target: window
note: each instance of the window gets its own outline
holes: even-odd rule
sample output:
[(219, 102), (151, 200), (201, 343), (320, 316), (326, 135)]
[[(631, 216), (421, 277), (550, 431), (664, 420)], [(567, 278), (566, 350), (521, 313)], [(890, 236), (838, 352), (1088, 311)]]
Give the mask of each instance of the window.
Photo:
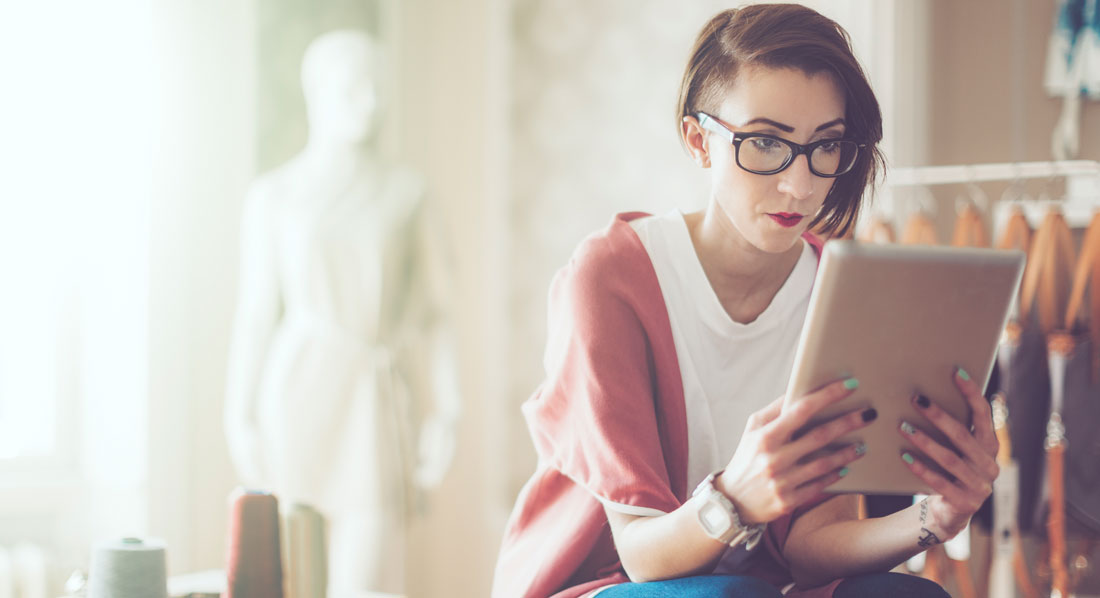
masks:
[(156, 94), (149, 9), (136, 0), (115, 0), (93, 3), (68, 0), (0, 4), (0, 64), (5, 90), (0, 97), (0, 318), (0, 475), (15, 470), (40, 470), (43, 462), (73, 469), (83, 443), (125, 432), (133, 423), (134, 408), (144, 406), (148, 283), (149, 188), (153, 169)]

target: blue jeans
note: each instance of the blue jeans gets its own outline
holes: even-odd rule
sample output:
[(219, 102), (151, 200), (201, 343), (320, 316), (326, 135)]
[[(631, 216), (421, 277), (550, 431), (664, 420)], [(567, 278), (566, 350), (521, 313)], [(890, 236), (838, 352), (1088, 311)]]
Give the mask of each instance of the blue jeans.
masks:
[[(639, 583), (627, 583), (612, 587), (600, 593), (596, 598), (778, 598), (783, 596), (777, 588), (756, 577), (714, 575), (688, 577), (662, 581)], [(859, 598), (879, 596), (888, 596), (892, 598), (951, 598), (937, 583), (916, 576), (894, 573), (877, 573), (848, 578), (836, 588), (832, 598)]]

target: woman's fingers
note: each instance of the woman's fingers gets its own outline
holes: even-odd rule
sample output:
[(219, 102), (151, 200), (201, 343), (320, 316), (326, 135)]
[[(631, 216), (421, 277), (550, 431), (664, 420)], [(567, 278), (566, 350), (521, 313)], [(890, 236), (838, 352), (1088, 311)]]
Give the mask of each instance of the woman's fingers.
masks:
[(931, 488), (934, 494), (938, 494), (957, 509), (967, 511), (972, 515), (984, 500), (985, 496), (979, 498), (967, 492), (914, 456), (910, 453), (903, 453), (901, 457), (903, 462), (908, 469)]
[[(977, 438), (951, 415), (923, 395), (912, 398), (917, 410), (921, 413), (947, 437), (963, 458), (973, 465), (975, 470), (991, 481), (996, 478), (999, 471), (994, 459), (995, 452), (991, 455)], [(965, 475), (952, 470), (947, 464), (957, 461), (964, 465), (960, 456), (939, 444), (909, 423), (909, 429), (899, 428), (919, 448), (935, 460), (948, 471), (957, 477)], [(937, 449), (929, 453), (925, 448), (933, 446)], [(911, 431), (915, 433), (905, 433)]]
[(783, 480), (783, 484), (792, 487), (797, 487), (832, 472), (838, 472), (841, 477), (848, 473), (845, 469), (847, 465), (863, 457), (866, 452), (866, 446), (860, 442), (818, 457), (792, 468), (790, 472)]
[(972, 380), (968, 373), (963, 368), (957, 368), (953, 377), (955, 384), (967, 401), (971, 410), (974, 435), (982, 447), (990, 456), (995, 457), (998, 451), (999, 445), (993, 426), (992, 416), (989, 403), (978, 384)]
[(791, 466), (807, 455), (829, 445), (844, 436), (870, 425), (877, 417), (877, 412), (872, 408), (852, 411), (817, 426), (807, 432), (796, 440), (785, 445), (777, 453), (775, 459), (776, 466), (783, 468)]
[(908, 422), (903, 421), (899, 426), (899, 433), (914, 445), (931, 461), (936, 463), (945, 471), (955, 478), (957, 485), (983, 495), (988, 495), (992, 490), (992, 482), (996, 477), (997, 472), (995, 463), (977, 465), (970, 462), (937, 442), (929, 436)]
[(823, 409), (848, 397), (858, 388), (858, 381), (852, 378), (831, 383), (795, 401), (784, 410), (779, 417), (772, 422), (766, 436), (771, 448), (777, 448), (786, 443), (795, 432), (807, 424), (811, 418)]
[(842, 479), (848, 472), (843, 468), (831, 470), (825, 474), (802, 485), (797, 487), (789, 493), (790, 498), (785, 505), (785, 511), (789, 512), (823, 495), (825, 490)]
[(756, 430), (772, 422), (781, 414), (784, 397), (780, 396), (771, 403), (762, 409), (752, 414), (749, 418), (747, 426), (747, 430)]

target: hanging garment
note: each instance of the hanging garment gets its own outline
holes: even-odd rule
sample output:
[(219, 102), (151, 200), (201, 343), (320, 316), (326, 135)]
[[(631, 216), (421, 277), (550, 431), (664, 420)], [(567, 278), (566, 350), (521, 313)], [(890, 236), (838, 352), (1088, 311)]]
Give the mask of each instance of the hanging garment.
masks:
[(1052, 136), (1052, 153), (1057, 160), (1076, 158), (1080, 144), (1081, 112), (1081, 96), (1100, 100), (1100, 0), (1060, 0), (1056, 10), (1054, 30), (1048, 45), (1047, 61), (1044, 85), (1048, 93), (1054, 97), (1065, 97), (1062, 112), (1055, 125)]
[(981, 215), (974, 206), (967, 204), (959, 213), (956, 219), (952, 241), (952, 245), (956, 247), (989, 247), (989, 239)]
[(997, 243), (997, 249), (1014, 249), (1029, 252), (1032, 238), (1032, 233), (1030, 225), (1021, 207), (1017, 205), (1012, 208), (1001, 237)]
[(992, 404), (995, 432), (1000, 446), (996, 459), (1001, 471), (994, 483), (993, 497), (994, 507), (994, 520), (991, 537), (992, 553), (987, 572), (987, 595), (993, 597), (1016, 595), (1017, 587), (1025, 598), (1038, 598), (1038, 592), (1031, 580), (1024, 554), (1017, 524), (1019, 468), (1011, 453), (1011, 441), (1007, 424), (1008, 414), (1003, 395), (998, 393), (993, 400)]
[(893, 225), (879, 214), (873, 214), (870, 218), (868, 223), (859, 236), (859, 241), (886, 244), (896, 243), (897, 238)]
[(1052, 209), (1045, 217), (1036, 234), (1030, 249), (1019, 301), (1019, 310), (1007, 327), (999, 349), (997, 361), (1002, 390), (1006, 399), (1013, 454), (1019, 465), (1018, 527), (1026, 533), (1039, 521), (1039, 486), (1042, 478), (1045, 432), (1050, 403), (1050, 381), (1047, 359), (1046, 335), (1061, 327), (1071, 286), (1074, 251), (1071, 233), (1061, 213)]
[(1049, 41), (1044, 85), (1051, 96), (1079, 95), (1083, 94), (1092, 99), (1100, 99), (1100, 0), (1060, 0), (1056, 9), (1053, 32)]
[(1076, 528), (1084, 527), (1094, 533), (1100, 533), (1100, 450), (1100, 361), (1100, 212), (1097, 212), (1086, 232), (1075, 274), (1072, 291), (1065, 316), (1065, 331), (1051, 337), (1049, 358), (1052, 387), (1052, 411), (1048, 428), (1048, 449), (1058, 444), (1064, 458), (1062, 487), (1051, 483), (1049, 505), (1052, 516), (1059, 516), (1053, 510), (1064, 508), (1064, 516), (1068, 518), (1058, 531), (1064, 535), (1066, 525)]
[(938, 245), (938, 240), (935, 225), (929, 216), (921, 212), (916, 212), (909, 219), (906, 224), (901, 241), (902, 244), (911, 244)]

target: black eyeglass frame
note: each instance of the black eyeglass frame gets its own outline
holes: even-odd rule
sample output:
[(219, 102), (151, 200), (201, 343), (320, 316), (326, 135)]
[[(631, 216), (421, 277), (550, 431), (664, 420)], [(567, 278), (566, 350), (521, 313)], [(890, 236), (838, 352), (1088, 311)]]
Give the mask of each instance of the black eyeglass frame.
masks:
[[(867, 145), (856, 140), (839, 138), (818, 140), (804, 145), (773, 135), (762, 133), (739, 133), (732, 131), (714, 117), (700, 111), (697, 116), (701, 127), (712, 132), (728, 138), (730, 142), (735, 148), (735, 160), (738, 166), (748, 172), (761, 175), (770, 175), (779, 173), (788, 168), (799, 155), (805, 154), (810, 171), (815, 175), (824, 178), (836, 178), (851, 172), (858, 160), (859, 152)], [(763, 171), (751, 169), (743, 165), (740, 160), (740, 146), (743, 141), (754, 138), (765, 138), (774, 140), (788, 146), (792, 152), (782, 165), (775, 169)], [(813, 167), (811, 158), (812, 152), (821, 146), (837, 142), (847, 142), (856, 144), (856, 154), (848, 167), (842, 172), (827, 174), (819, 172)]]

